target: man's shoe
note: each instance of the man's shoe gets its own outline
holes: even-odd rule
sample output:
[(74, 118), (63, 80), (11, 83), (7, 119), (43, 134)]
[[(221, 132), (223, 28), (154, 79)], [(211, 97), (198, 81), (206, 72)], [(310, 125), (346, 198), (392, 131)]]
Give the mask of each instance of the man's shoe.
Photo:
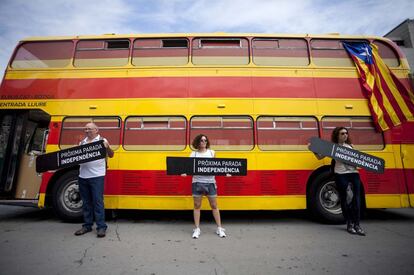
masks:
[(193, 230), (192, 238), (194, 239), (198, 239), (201, 233), (200, 227), (199, 229), (198, 227), (194, 229)]
[(366, 234), (364, 230), (358, 225), (355, 225), (354, 228), (354, 230), (357, 232), (355, 233), (361, 236), (365, 236)]
[(218, 227), (216, 231), (216, 234), (221, 238), (222, 238), (226, 237), (225, 230), (224, 228), (220, 227)]
[(74, 234), (74, 235), (79, 236), (87, 233), (92, 231), (92, 229), (90, 228), (82, 227), (81, 229), (77, 230)]
[(348, 233), (353, 234), (357, 234), (357, 231), (355, 229), (353, 224), (352, 223), (348, 223), (347, 225), (347, 229)]
[(102, 238), (106, 236), (106, 229), (100, 228), (102, 229), (98, 229), (97, 232), (97, 236), (98, 238)]

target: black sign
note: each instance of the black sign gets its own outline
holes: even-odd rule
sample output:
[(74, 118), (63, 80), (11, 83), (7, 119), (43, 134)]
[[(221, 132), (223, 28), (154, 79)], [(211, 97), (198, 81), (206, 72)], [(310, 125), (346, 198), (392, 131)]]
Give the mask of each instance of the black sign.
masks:
[(98, 141), (79, 146), (74, 147), (38, 156), (36, 159), (36, 172), (40, 173), (51, 170), (55, 170), (77, 165), (83, 163), (84, 163), (107, 157), (106, 156), (106, 149), (103, 140)]
[(240, 176), (244, 176), (247, 175), (247, 159), (221, 158), (199, 158), (177, 157), (167, 157), (167, 175), (178, 175), (182, 174), (195, 175), (224, 175), (228, 174)]
[(310, 141), (311, 143), (309, 149), (312, 151), (321, 155), (330, 157), (334, 159), (350, 165), (362, 168), (366, 170), (378, 173), (384, 173), (385, 163), (383, 159), (352, 149), (327, 141), (321, 139), (316, 137), (312, 137)]

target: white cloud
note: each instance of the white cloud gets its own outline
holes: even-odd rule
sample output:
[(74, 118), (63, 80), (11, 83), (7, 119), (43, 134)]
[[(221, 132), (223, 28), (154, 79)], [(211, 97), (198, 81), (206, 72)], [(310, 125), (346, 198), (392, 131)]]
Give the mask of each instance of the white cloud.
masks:
[(73, 0), (69, 1), (61, 0), (35, 0), (31, 1), (19, 0), (0, 0), (0, 40), (2, 44), (0, 51), (0, 70), (4, 70), (15, 46), (20, 39), (30, 36), (97, 34), (109, 33), (217, 32), (299, 33), (326, 33), (337, 32), (347, 34), (366, 34), (383, 35), (407, 18), (414, 18), (414, 0), (357, 0), (341, 1), (319, 0), (160, 0)]
[(50, 1), (44, 0), (29, 1), (19, 0), (0, 1), (0, 41), (2, 41), (2, 46), (0, 49), (0, 69), (4, 70), (14, 48), (21, 39), (31, 36), (47, 36), (51, 35), (55, 36), (87, 34), (99, 34), (115, 32), (119, 30), (126, 32), (132, 32), (132, 28), (128, 26), (128, 19), (134, 16), (122, 0), (109, 0), (91, 1), (73, 0), (69, 1), (59, 0)]

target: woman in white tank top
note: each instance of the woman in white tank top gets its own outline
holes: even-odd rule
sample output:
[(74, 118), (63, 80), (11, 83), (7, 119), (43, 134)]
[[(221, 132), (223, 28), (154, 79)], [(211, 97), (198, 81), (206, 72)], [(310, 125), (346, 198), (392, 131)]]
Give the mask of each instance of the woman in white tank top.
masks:
[[(192, 179), (192, 192), (194, 204), (194, 209), (193, 211), (195, 228), (193, 229), (193, 233), (192, 238), (198, 239), (201, 233), (200, 226), (199, 228), (200, 222), (202, 199), (203, 195), (207, 196), (212, 212), (214, 218), (217, 225), (216, 233), (220, 238), (226, 237), (225, 230), (226, 229), (222, 228), (220, 214), (219, 210), (217, 206), (217, 187), (216, 183), (215, 176), (206, 176), (194, 175)], [(203, 158), (215, 158), (215, 152), (210, 149), (210, 143), (206, 135), (200, 134), (193, 139), (192, 145), (196, 150), (191, 153), (190, 157)], [(186, 174), (182, 174), (182, 176), (186, 176)]]

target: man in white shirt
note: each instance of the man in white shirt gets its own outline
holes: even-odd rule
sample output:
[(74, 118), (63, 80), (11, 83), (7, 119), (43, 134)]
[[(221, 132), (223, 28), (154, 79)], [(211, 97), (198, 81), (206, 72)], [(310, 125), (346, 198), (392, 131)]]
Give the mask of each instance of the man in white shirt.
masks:
[[(105, 237), (107, 226), (105, 223), (105, 216), (103, 196), (104, 192), (104, 178), (106, 174), (106, 159), (105, 158), (80, 164), (79, 177), (78, 181), (81, 198), (83, 202), (83, 211), (84, 223), (81, 229), (76, 231), (75, 235), (79, 236), (92, 231), (93, 222), (95, 217), (97, 233), (97, 237), (101, 238)], [(86, 137), (79, 143), (82, 145), (102, 140), (107, 151), (107, 156), (111, 158), (115, 155), (112, 149), (111, 149), (107, 140), (98, 134), (98, 128), (96, 124), (91, 122), (85, 125), (85, 129)]]

